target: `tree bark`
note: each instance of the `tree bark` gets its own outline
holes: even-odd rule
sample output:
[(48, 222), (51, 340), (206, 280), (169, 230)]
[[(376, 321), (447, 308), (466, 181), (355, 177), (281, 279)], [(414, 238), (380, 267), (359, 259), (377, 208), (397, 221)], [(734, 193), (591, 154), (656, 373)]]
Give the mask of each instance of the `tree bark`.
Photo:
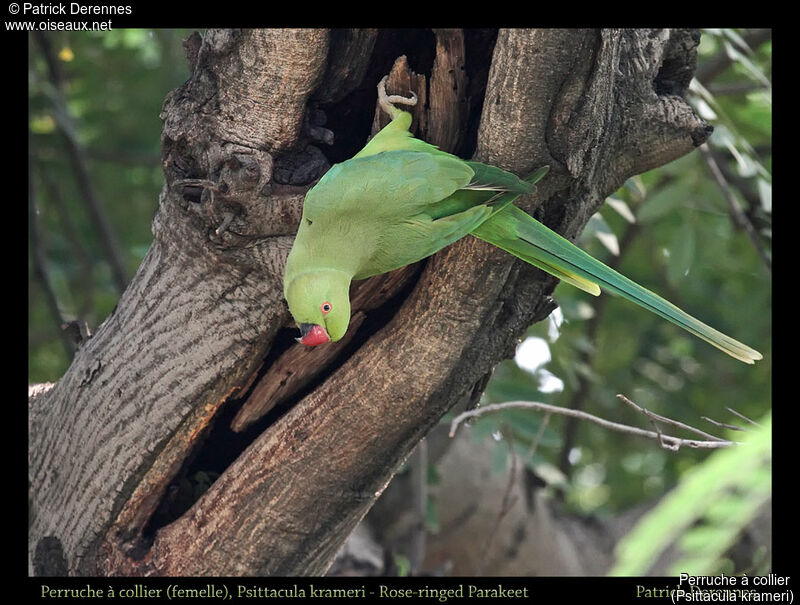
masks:
[[(682, 98), (694, 68), (698, 33), (686, 30), (506, 30), (479, 36), (457, 30), (402, 33), (417, 45), (406, 49), (392, 31), (286, 30), (209, 30), (186, 41), (192, 76), (165, 99), (162, 142), (165, 183), (154, 222), (152, 246), (112, 314), (77, 352), (68, 372), (52, 387), (36, 389), (30, 401), (30, 566), (36, 574), (275, 575), (324, 574), (347, 536), (371, 506), (416, 444), (460, 398), (477, 396), (496, 363), (512, 355), (519, 335), (554, 308), (549, 296), (557, 280), (470, 236), (417, 266), (355, 285), (361, 314), (348, 343), (331, 352), (297, 350), (282, 292), (282, 271), (299, 218), (303, 194), (330, 165), (319, 145), (332, 143), (323, 118), (359, 105), (358, 123), (371, 124), (375, 85), (394, 59), (405, 52), (417, 75), (398, 61), (389, 87), (412, 81), (430, 101), (415, 108), (415, 123), (445, 148), (522, 174), (547, 163), (552, 170), (536, 194), (521, 199), (522, 206), (559, 232), (574, 239), (603, 200), (632, 175), (670, 161), (701, 145), (711, 131)], [(154, 526), (153, 517), (175, 481), (219, 434), (227, 434), (235, 450), (224, 472), (192, 506), (166, 525)], [(451, 117), (479, 115), (476, 146), (468, 150), (472, 126)], [(476, 77), (467, 87), (462, 69)]]

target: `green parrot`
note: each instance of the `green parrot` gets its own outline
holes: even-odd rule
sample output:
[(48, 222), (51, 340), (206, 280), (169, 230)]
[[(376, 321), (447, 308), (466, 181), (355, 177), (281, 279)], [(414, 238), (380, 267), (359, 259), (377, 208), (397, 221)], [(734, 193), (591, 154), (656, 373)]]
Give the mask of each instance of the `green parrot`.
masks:
[(385, 77), (378, 86), (380, 103), (393, 119), (351, 159), (333, 166), (307, 194), (296, 239), (287, 260), (284, 281), (284, 293), (290, 311), (301, 331), (300, 343), (313, 346), (342, 339), (348, 327), (351, 313), (349, 296), (350, 282), (381, 274), (424, 259), (469, 234), (479, 238), (593, 295), (599, 295), (601, 286), (665, 318), (735, 358), (751, 365), (763, 355), (692, 317), (664, 299), (604, 265), (512, 204), (518, 195), (530, 193), (548, 170), (545, 166), (523, 179), (496, 167), (456, 157), (410, 135), (411, 114), (392, 105), (397, 102), (413, 105), (417, 99), (385, 95)]

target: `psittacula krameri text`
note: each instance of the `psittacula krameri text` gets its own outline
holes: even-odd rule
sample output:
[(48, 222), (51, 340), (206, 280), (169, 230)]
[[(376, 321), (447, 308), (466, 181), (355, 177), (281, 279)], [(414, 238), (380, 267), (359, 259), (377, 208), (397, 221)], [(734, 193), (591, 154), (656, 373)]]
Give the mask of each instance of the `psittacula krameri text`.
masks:
[(384, 80), (378, 86), (381, 105), (393, 119), (351, 159), (333, 166), (306, 195), (299, 230), (287, 261), (283, 291), (291, 312), (301, 331), (300, 343), (311, 346), (342, 339), (350, 321), (349, 289), (352, 281), (384, 273), (426, 258), (470, 233), (581, 289), (598, 296), (601, 287), (638, 304), (681, 327), (737, 359), (750, 364), (763, 357), (757, 351), (704, 324), (661, 297), (607, 267), (512, 204), (517, 196), (533, 191), (535, 183), (548, 171), (544, 167), (523, 180), (497, 167), (458, 158), (410, 135), (411, 114), (396, 107), (394, 103), (413, 104), (417, 99), (385, 95)]

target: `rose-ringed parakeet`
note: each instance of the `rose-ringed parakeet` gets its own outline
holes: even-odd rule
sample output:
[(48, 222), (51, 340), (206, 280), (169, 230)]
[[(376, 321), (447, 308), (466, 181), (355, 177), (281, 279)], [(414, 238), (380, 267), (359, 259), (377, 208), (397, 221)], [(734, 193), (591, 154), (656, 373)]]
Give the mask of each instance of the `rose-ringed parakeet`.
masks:
[(398, 102), (414, 104), (416, 99), (385, 95), (385, 77), (378, 86), (381, 106), (394, 118), (350, 160), (334, 165), (306, 195), (299, 229), (285, 268), (284, 295), (301, 332), (300, 343), (311, 346), (342, 339), (350, 321), (349, 289), (351, 282), (400, 268), (429, 256), (470, 233), (595, 296), (603, 287), (665, 318), (739, 360), (751, 364), (762, 357), (760, 353), (692, 317), (669, 302), (598, 261), (512, 204), (517, 196), (533, 191), (535, 183), (547, 173), (546, 166), (524, 179), (496, 167), (458, 158), (410, 135), (411, 114), (392, 105)]

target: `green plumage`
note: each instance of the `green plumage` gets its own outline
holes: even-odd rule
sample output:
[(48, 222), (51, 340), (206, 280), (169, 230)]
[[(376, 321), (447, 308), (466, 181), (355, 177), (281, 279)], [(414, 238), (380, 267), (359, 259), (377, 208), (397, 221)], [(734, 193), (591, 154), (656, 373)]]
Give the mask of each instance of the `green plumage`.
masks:
[(350, 317), (349, 282), (396, 269), (431, 255), (470, 233), (569, 283), (595, 295), (603, 288), (630, 300), (685, 329), (741, 361), (749, 363), (762, 358), (758, 352), (700, 322), (662, 298), (607, 267), (511, 204), (517, 196), (534, 191), (534, 184), (546, 174), (546, 167), (523, 179), (494, 166), (462, 160), (410, 135), (411, 114), (395, 109), (393, 120), (350, 160), (333, 166), (306, 196), (301, 224), (285, 270), (284, 293), (297, 324), (321, 325), (334, 342), (345, 334)]

